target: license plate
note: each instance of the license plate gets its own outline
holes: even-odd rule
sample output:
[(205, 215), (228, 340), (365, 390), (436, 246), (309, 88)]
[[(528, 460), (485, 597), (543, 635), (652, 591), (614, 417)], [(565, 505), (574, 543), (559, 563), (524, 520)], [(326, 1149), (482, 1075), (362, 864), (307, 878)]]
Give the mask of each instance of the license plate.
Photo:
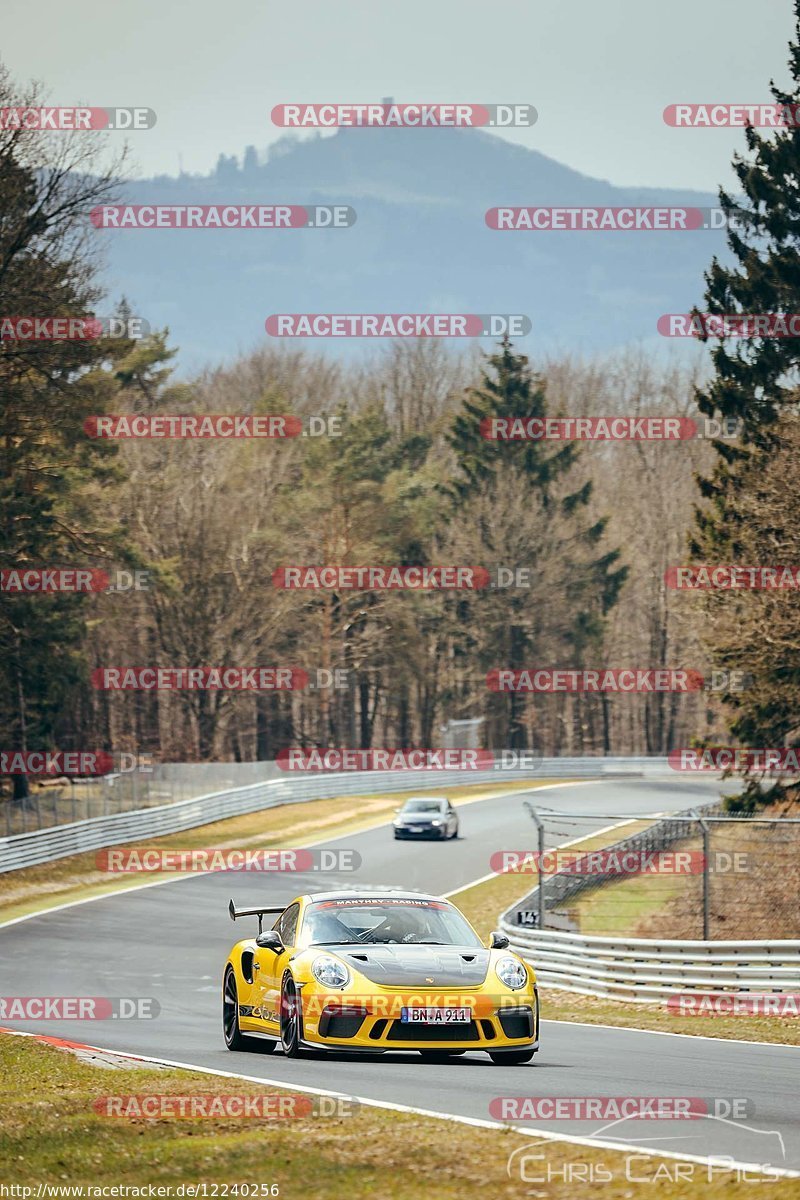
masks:
[(467, 1007), (426, 1007), (402, 1007), (401, 1012), (401, 1023), (416, 1023), (433, 1025), (448, 1024), (460, 1024), (469, 1023), (472, 1019), (472, 1010)]

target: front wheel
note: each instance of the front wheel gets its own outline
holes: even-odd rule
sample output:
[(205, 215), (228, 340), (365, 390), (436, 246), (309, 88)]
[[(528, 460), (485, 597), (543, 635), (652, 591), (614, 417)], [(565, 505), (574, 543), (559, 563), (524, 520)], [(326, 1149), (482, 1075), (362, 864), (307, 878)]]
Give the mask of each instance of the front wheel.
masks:
[(519, 1065), (529, 1062), (535, 1054), (535, 1050), (531, 1049), (522, 1049), (518, 1050), (490, 1052), (489, 1056), (493, 1063), (497, 1065)]

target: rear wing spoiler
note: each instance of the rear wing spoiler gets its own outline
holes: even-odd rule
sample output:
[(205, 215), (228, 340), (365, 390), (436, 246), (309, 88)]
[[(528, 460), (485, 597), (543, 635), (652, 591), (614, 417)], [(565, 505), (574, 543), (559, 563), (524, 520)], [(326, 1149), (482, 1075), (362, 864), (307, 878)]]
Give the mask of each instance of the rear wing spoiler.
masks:
[(258, 932), (262, 933), (262, 926), (263, 916), (267, 914), (274, 915), (278, 915), (284, 912), (286, 905), (271, 906), (267, 905), (260, 905), (255, 907), (237, 908), (232, 898), (228, 907), (229, 915), (234, 922), (238, 917), (251, 916), (258, 916)]

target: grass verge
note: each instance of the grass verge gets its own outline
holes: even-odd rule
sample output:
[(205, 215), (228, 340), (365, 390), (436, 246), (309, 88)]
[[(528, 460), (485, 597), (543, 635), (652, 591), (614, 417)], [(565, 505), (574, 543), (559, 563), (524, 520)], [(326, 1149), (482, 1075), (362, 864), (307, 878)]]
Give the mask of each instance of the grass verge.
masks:
[[(105, 1070), (35, 1040), (0, 1034), (0, 1152), (5, 1184), (37, 1188), (38, 1184), (93, 1187), (205, 1184), (231, 1185), (250, 1184), (249, 1197), (268, 1195), (272, 1183), (286, 1200), (330, 1200), (330, 1196), (385, 1197), (394, 1200), (482, 1200), (486, 1196), (518, 1199), (525, 1195), (572, 1200), (578, 1181), (602, 1170), (604, 1200), (651, 1200), (653, 1181), (666, 1182), (665, 1171), (693, 1170), (693, 1176), (668, 1185), (672, 1200), (745, 1200), (753, 1186), (726, 1173), (707, 1182), (707, 1167), (635, 1155), (635, 1176), (648, 1182), (631, 1182), (624, 1152), (554, 1143), (542, 1144), (509, 1130), (493, 1130), (365, 1107), (351, 1116), (309, 1116), (281, 1119), (107, 1117), (95, 1111), (94, 1104), (109, 1096), (180, 1095), (285, 1095), (289, 1091), (182, 1070), (142, 1067)], [(516, 1164), (527, 1148), (546, 1158), (528, 1165), (526, 1175), (507, 1171), (509, 1156), (517, 1150)], [(781, 1196), (800, 1199), (800, 1180), (781, 1180)], [(531, 1172), (554, 1177), (530, 1192)]]
[[(685, 886), (684, 878), (676, 875), (641, 875), (600, 885), (585, 892), (569, 904), (569, 914), (583, 934), (603, 936), (649, 936), (636, 930), (642, 922), (664, 912), (675, 898), (682, 894)], [(700, 932), (695, 929), (689, 937), (702, 936), (702, 903), (699, 914)], [(681, 851), (695, 848), (685, 843), (680, 846)], [(661, 936), (679, 937), (675, 932)]]

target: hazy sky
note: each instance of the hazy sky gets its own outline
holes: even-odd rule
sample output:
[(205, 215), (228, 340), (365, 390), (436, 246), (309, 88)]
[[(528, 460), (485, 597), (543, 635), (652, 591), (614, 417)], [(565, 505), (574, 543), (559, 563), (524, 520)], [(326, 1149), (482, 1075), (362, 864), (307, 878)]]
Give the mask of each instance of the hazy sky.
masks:
[(18, 79), (42, 79), (54, 104), (141, 105), (157, 110), (157, 127), (130, 136), (137, 174), (207, 172), (221, 152), (238, 155), (249, 142), (261, 148), (283, 134), (269, 122), (273, 104), (294, 101), (368, 101), (390, 96), (402, 101), (529, 102), (540, 111), (537, 126), (505, 134), (584, 173), (620, 184), (714, 189), (729, 177), (731, 152), (743, 144), (742, 130), (674, 130), (662, 124), (662, 109), (671, 102), (756, 102), (768, 100), (768, 79), (787, 82), (787, 44), (793, 28), (792, 0), (495, 0), (483, 4), (473, 0), (291, 0), (282, 4), (259, 0), (144, 0), (82, 0), (78, 5), (56, 0), (2, 0), (0, 55)]

